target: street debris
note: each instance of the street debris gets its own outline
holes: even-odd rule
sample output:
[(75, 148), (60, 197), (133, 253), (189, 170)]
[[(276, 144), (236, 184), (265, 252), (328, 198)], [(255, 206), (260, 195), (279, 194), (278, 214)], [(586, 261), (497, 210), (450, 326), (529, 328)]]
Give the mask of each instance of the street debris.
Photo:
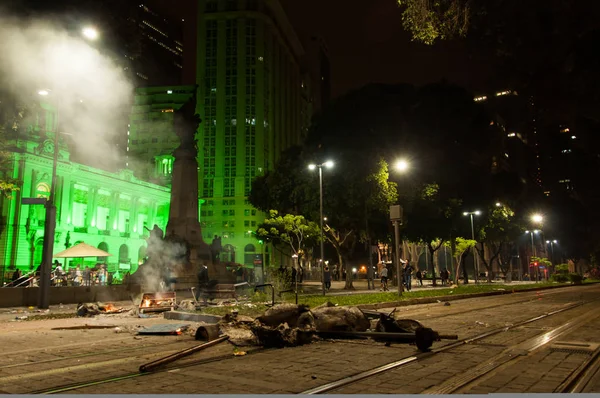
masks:
[(102, 314), (116, 314), (125, 312), (131, 310), (120, 307), (118, 308), (110, 303), (103, 303), (99, 302), (97, 303), (82, 303), (77, 306), (77, 316), (82, 317), (88, 317), (97, 315)]
[(216, 339), (205, 343), (173, 354), (163, 358), (154, 361), (140, 366), (139, 371), (142, 372), (148, 372), (158, 367), (162, 366), (189, 355), (228, 340), (230, 338), (227, 336), (223, 336)]
[(140, 329), (137, 334), (144, 335), (181, 335), (183, 331), (187, 330), (190, 325), (188, 324), (161, 324), (157, 325), (154, 325)]
[(118, 328), (114, 325), (92, 325), (87, 324), (83, 325), (64, 327), (57, 327), (50, 329), (53, 330), (76, 330), (103, 329), (109, 329)]
[(142, 296), (139, 307), (139, 313), (142, 314), (152, 312), (163, 312), (173, 310), (176, 306), (176, 292), (159, 292), (157, 293), (143, 293)]

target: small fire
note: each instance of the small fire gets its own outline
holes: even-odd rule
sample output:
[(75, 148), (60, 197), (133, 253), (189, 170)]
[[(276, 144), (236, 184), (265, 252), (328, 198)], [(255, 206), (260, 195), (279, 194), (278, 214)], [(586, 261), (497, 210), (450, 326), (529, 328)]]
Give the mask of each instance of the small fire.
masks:
[(145, 301), (144, 299), (143, 307), (150, 307), (151, 301), (151, 300), (146, 299)]

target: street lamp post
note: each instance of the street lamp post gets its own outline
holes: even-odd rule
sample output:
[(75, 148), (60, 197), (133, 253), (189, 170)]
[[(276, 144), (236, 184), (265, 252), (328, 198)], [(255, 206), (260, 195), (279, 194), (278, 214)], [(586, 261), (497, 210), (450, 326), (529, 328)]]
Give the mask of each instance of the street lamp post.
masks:
[(553, 265), (555, 265), (554, 262), (555, 262), (554, 257), (554, 244), (558, 243), (558, 241), (556, 240), (547, 240), (546, 243), (549, 244), (550, 244), (551, 252), (551, 261)]
[[(482, 213), (478, 210), (475, 211), (467, 212), (463, 212), (464, 217), (465, 216), (470, 216), (471, 229), (472, 235), (472, 240), (474, 240), (475, 242), (474, 229), (474, 220), (473, 216), (475, 215), (479, 215)], [(478, 284), (479, 270), (479, 259), (478, 257), (476, 247), (474, 251), (475, 265), (475, 283)]]
[[(530, 230), (524, 231), (529, 234), (531, 238), (531, 250), (532, 256), (531, 254), (529, 262), (530, 266), (532, 262), (532, 257), (536, 257), (537, 256), (534, 241), (534, 234), (536, 234), (540, 231), (537, 230), (529, 231)], [(536, 266), (535, 270), (535, 274), (536, 284), (538, 281), (538, 269)]]
[(295, 285), (295, 303), (298, 304), (298, 281), (299, 277), (298, 260), (298, 256), (295, 252), (292, 256), (294, 264), (294, 269), (296, 270)]
[(309, 167), (310, 170), (319, 169), (319, 174), (320, 210), (320, 260), (322, 283), (322, 294), (325, 295), (324, 267), (324, 240), (323, 219), (324, 221), (323, 212), (323, 180), (322, 169), (324, 166), (329, 168), (333, 167), (333, 161), (327, 161), (318, 165), (310, 164)]
[[(51, 276), (52, 259), (56, 224), (56, 214), (55, 197), (57, 174), (57, 167), (59, 151), (59, 111), (57, 102), (56, 109), (56, 130), (54, 134), (53, 159), (51, 183), (49, 197), (45, 205), (45, 210), (44, 237), (42, 255), (42, 263), (40, 268), (39, 291), (39, 295), (38, 308), (43, 309), (49, 308), (49, 295)], [(41, 90), (37, 93), (42, 96), (46, 96), (50, 94), (49, 90)]]
[[(55, 198), (57, 174), (57, 167), (59, 151), (59, 113), (60, 103), (58, 99), (55, 101), (56, 111), (56, 118), (55, 116), (56, 129), (53, 142), (53, 161), (51, 183), (49, 197), (45, 205), (45, 210), (44, 237), (42, 252), (42, 263), (40, 267), (39, 294), (38, 309), (49, 309), (49, 298), (53, 250), (56, 225), (56, 211)], [(84, 37), (90, 40), (94, 40), (98, 38), (98, 31), (91, 27), (85, 27), (81, 32)], [(46, 96), (50, 95), (51, 91), (46, 89), (38, 91), (39, 96)]]

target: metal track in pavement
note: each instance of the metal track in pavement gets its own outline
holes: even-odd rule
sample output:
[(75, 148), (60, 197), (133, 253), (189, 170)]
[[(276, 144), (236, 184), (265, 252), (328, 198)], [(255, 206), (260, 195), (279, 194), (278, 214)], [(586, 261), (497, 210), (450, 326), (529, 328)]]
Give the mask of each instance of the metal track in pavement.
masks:
[[(494, 335), (543, 319), (550, 317), (557, 314), (577, 308), (593, 301), (581, 302), (561, 309), (546, 313), (512, 325), (498, 328), (476, 336), (458, 341), (430, 351), (431, 352), (420, 353), (383, 365), (329, 383), (300, 392), (299, 394), (321, 394), (329, 392), (390, 370), (405, 366), (416, 361), (421, 360), (466, 344), (484, 339), (490, 336)], [(553, 339), (563, 333), (559, 333), (555, 330), (543, 334), (542, 336)], [(544, 341), (536, 337), (536, 344), (540, 344)], [(566, 325), (571, 325), (571, 322)]]
[[(127, 379), (140, 377), (187, 368), (193, 366), (235, 358), (232, 354), (230, 354), (192, 361), (184, 364), (171, 367), (166, 367), (150, 372), (133, 372), (129, 374), (84, 382), (74, 383), (65, 385), (31, 392), (26, 394), (57, 394), (72, 391), (91, 386), (116, 382)], [(266, 351), (267, 349), (260, 348), (253, 350), (247, 350), (247, 356), (258, 352)]]

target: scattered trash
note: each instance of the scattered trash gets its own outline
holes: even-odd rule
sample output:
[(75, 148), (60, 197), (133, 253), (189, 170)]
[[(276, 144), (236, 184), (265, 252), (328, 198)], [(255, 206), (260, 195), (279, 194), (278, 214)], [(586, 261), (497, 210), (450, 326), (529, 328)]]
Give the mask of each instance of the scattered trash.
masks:
[(29, 306), (28, 308), (30, 311), (34, 310), (34, 307), (33, 306)]
[(234, 351), (234, 356), (243, 356), (247, 355), (247, 352), (245, 351)]
[(228, 336), (224, 336), (215, 340), (181, 351), (168, 356), (140, 366), (139, 371), (142, 372), (146, 372), (150, 371), (155, 368), (172, 362), (176, 360), (192, 354), (202, 350), (228, 340), (229, 338)]
[(115, 333), (120, 333), (124, 330), (119, 327), (115, 327), (114, 330)]
[(317, 376), (316, 375), (312, 375), (311, 377), (313, 380), (317, 379)]
[(437, 300), (438, 303), (441, 303), (441, 300)]
[(450, 302), (446, 302), (445, 301), (444, 306), (450, 306), (451, 305)]
[(134, 339), (137, 340), (142, 340), (143, 338), (139, 336), (134, 336)]
[(160, 324), (158, 325), (153, 325), (149, 327), (145, 327), (137, 332), (142, 335), (181, 335), (184, 330), (188, 329), (189, 324)]
[(84, 317), (97, 315), (102, 314), (112, 314), (121, 313), (129, 310), (130, 309), (118, 308), (110, 303), (85, 303), (77, 305), (77, 316)]
[(19, 316), (21, 317), (17, 317), (14, 319), (19, 320), (24, 320), (28, 319), (28, 316)]
[(196, 311), (197, 307), (197, 305), (194, 301), (190, 300), (183, 300), (178, 304), (178, 308), (179, 310), (190, 311)]
[(140, 313), (139, 315), (138, 313), (138, 317), (141, 318), (151, 318), (151, 316), (149, 315)]
[(90, 325), (86, 324), (84, 325), (73, 326), (67, 327), (58, 327), (50, 329), (52, 330), (74, 330), (93, 329), (109, 329), (116, 328), (116, 326), (114, 325)]
[(487, 327), (490, 326), (486, 323), (479, 321), (474, 322), (478, 325)]

